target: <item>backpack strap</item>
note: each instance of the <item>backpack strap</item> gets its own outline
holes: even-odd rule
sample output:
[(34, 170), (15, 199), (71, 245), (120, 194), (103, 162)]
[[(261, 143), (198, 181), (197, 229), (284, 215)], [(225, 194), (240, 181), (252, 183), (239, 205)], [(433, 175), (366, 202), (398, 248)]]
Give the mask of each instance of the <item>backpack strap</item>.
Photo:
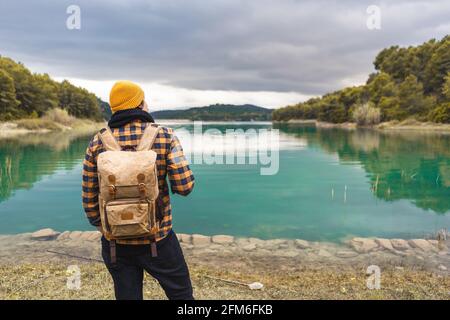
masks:
[(136, 151), (146, 151), (151, 149), (158, 133), (160, 128), (161, 127), (155, 124), (151, 124), (146, 127), (146, 128), (136, 149)]
[(119, 151), (122, 149), (121, 148), (114, 136), (109, 127), (107, 127), (100, 130), (99, 135), (103, 145), (107, 151)]

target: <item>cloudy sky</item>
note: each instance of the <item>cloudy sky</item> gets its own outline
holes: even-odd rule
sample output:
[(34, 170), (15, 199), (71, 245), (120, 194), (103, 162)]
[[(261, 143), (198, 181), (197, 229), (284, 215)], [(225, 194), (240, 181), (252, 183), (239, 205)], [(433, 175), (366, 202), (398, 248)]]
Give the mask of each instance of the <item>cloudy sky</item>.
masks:
[[(130, 1), (106, 0), (95, 1), (87, 0), (0, 0), (0, 54), (22, 62), (34, 72), (46, 72), (58, 80), (67, 79), (94, 92), (106, 101), (114, 80), (127, 79), (139, 82), (144, 88), (151, 107), (155, 109), (179, 108), (217, 103), (252, 103), (268, 107), (277, 107), (296, 102), (350, 85), (362, 84), (373, 69), (372, 61), (379, 50), (390, 45), (417, 45), (431, 38), (439, 39), (450, 33), (450, 1), (383, 1), (369, 0), (339, 1), (253, 0), (249, 1), (227, 0), (142, 0)], [(67, 29), (67, 9), (72, 4), (80, 7), (81, 29)], [(381, 16), (381, 29), (368, 29), (367, 24), (369, 5), (379, 6)]]

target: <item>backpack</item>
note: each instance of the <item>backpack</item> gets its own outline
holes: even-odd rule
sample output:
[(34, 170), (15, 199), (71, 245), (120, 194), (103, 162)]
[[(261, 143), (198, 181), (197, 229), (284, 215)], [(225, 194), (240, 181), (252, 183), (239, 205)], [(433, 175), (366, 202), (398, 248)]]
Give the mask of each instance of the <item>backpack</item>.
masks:
[[(116, 240), (141, 238), (145, 237), (152, 238), (159, 232), (159, 223), (156, 218), (156, 213), (158, 206), (158, 197), (159, 193), (156, 161), (157, 153), (151, 150), (153, 144), (160, 127), (154, 124), (149, 124), (145, 130), (136, 148), (121, 148), (109, 128), (102, 129), (98, 134), (106, 151), (99, 154), (97, 160), (97, 164), (99, 184), (99, 203), (102, 232), (106, 239), (110, 241), (111, 262), (115, 264), (116, 256)], [(156, 256), (156, 244), (152, 240), (151, 245), (152, 256)]]

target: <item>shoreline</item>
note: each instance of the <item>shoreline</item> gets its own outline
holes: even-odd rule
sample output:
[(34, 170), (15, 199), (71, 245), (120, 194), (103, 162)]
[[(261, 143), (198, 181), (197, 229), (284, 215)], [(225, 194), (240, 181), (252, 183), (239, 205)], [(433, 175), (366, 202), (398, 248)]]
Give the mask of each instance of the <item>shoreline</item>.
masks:
[(426, 122), (421, 122), (409, 119), (401, 121), (396, 120), (384, 122), (373, 126), (359, 126), (353, 122), (336, 123), (324, 122), (313, 119), (292, 119), (285, 121), (271, 121), (275, 124), (288, 124), (311, 125), (315, 126), (317, 128), (332, 129), (334, 128), (351, 130), (362, 129), (368, 129), (382, 131), (406, 131), (429, 132), (435, 132), (450, 133), (450, 124)]
[[(177, 236), (186, 255), (196, 261), (201, 255), (209, 257), (202, 264), (209, 260), (215, 263), (223, 260), (224, 257), (237, 256), (253, 257), (257, 260), (277, 259), (286, 260), (291, 260), (289, 264), (300, 262), (305, 266), (316, 267), (318, 263), (330, 266), (353, 267), (357, 265), (363, 265), (369, 260), (385, 265), (399, 264), (405, 266), (420, 267), (432, 272), (450, 274), (450, 239), (446, 234), (442, 240), (418, 239), (394, 239), (354, 237), (339, 243), (311, 241), (300, 239), (276, 239), (264, 240), (252, 237), (237, 237), (225, 235), (204, 236), (206, 235), (177, 233)], [(90, 257), (99, 257), (100, 240), (101, 234), (97, 231), (68, 231), (60, 232), (47, 228), (31, 233), (25, 233), (13, 235), (0, 235), (0, 264), (23, 262), (44, 262), (50, 260), (57, 261), (65, 257), (49, 253), (47, 249), (66, 253), (68, 248), (72, 253)]]
[(29, 134), (43, 134), (53, 132), (67, 132), (84, 133), (88, 133), (93, 132), (105, 126), (105, 122), (96, 122), (89, 120), (77, 119), (73, 126), (67, 126), (56, 122), (52, 123), (53, 128), (45, 128), (47, 127), (32, 129), (23, 127), (19, 124), (13, 121), (0, 122), (0, 139), (13, 138)]
[[(449, 240), (442, 241), (419, 239), (405, 240), (397, 239), (353, 238), (342, 244), (311, 242), (299, 239), (279, 239), (263, 240), (255, 238), (240, 238), (224, 235), (209, 236), (179, 233), (178, 237), (187, 263), (189, 267), (196, 299), (449, 299), (450, 265)], [(50, 229), (42, 229), (37, 232), (14, 235), (0, 235), (0, 299), (113, 299), (112, 281), (102, 261), (100, 240), (101, 234), (97, 231), (73, 231), (57, 232)], [(164, 293), (154, 279), (146, 275), (144, 281), (144, 298), (149, 299), (165, 299)], [(381, 289), (371, 290), (367, 288), (368, 266), (378, 266), (381, 271)], [(81, 272), (81, 290), (71, 290), (66, 288), (69, 266), (76, 266)], [(250, 290), (246, 284), (259, 281), (265, 287), (260, 290)]]

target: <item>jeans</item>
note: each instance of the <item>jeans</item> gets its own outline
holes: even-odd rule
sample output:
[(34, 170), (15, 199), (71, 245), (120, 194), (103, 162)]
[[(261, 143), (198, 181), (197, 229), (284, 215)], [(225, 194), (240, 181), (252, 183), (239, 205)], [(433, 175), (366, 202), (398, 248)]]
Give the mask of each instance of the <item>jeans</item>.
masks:
[(143, 282), (144, 270), (156, 279), (164, 290), (167, 297), (172, 300), (193, 300), (193, 292), (188, 269), (178, 239), (172, 230), (165, 238), (157, 242), (157, 257), (151, 257), (150, 245), (116, 245), (117, 259), (115, 264), (111, 264), (109, 241), (102, 237), (102, 256), (106, 266), (113, 279), (114, 285), (115, 296), (117, 300), (143, 300)]

